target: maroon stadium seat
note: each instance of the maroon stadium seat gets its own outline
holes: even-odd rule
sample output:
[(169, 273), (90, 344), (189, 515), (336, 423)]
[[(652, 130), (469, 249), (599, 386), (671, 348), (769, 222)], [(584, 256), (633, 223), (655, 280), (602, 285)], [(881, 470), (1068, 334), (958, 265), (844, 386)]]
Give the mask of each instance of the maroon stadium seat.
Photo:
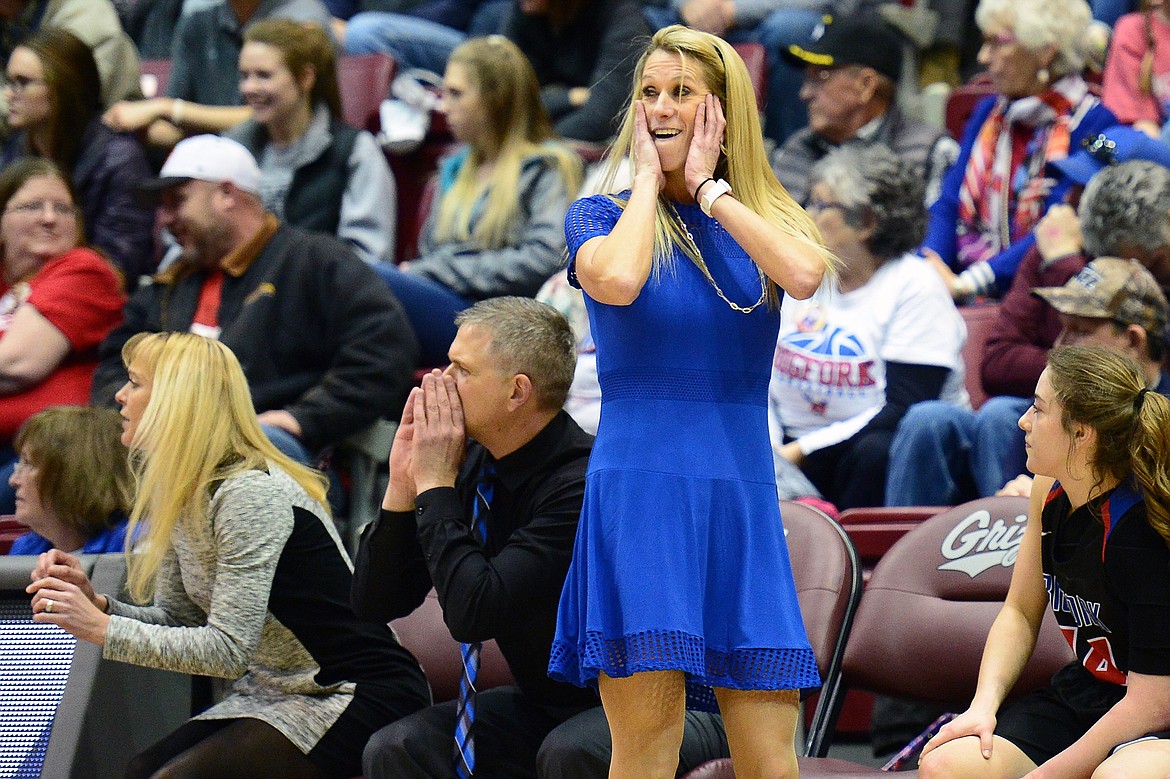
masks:
[(986, 97), (995, 93), (995, 89), (987, 73), (980, 73), (964, 84), (952, 91), (947, 100), (945, 112), (945, 127), (949, 134), (956, 139), (961, 139), (966, 125), (977, 104)]
[(146, 97), (164, 96), (171, 68), (171, 59), (164, 58), (162, 59), (143, 59), (140, 63), (140, 71), (145, 80), (153, 90), (153, 94), (145, 94)]
[(763, 111), (766, 105), (766, 100), (768, 80), (768, 67), (766, 51), (763, 45), (755, 42), (746, 42), (732, 45), (743, 60), (746, 66), (753, 85), (758, 110)]
[[(436, 590), (432, 590), (414, 612), (390, 623), (400, 641), (419, 661), (430, 685), (435, 704), (458, 698), (462, 666), (460, 643), (453, 639), (444, 621)], [(510, 670), (494, 640), (483, 642), (476, 687), (481, 691), (494, 687), (514, 683)]]
[[(929, 519), (901, 539), (878, 564), (863, 596), (845, 650), (841, 690), (825, 707), (818, 707), (808, 742), (817, 747), (799, 762), (803, 779), (881, 776), (880, 770), (843, 761), (822, 759), (828, 749), (844, 689), (857, 686), (877, 693), (938, 703), (957, 711), (964, 711), (974, 691), (985, 637), (1007, 592), (1027, 509), (1027, 498), (993, 497), (967, 503)], [(1048, 683), (1053, 673), (1072, 659), (1072, 654), (1050, 614), (1046, 615), (1035, 651), (1012, 694), (1021, 694)], [(690, 772), (688, 779), (734, 777), (729, 761), (715, 761)]]
[(981, 366), (987, 341), (994, 323), (999, 317), (1000, 307), (999, 303), (985, 303), (975, 305), (958, 307), (967, 328), (967, 338), (963, 346), (961, 355), (963, 359), (966, 373), (966, 387), (973, 408), (977, 409), (986, 401), (987, 396), (983, 388), (981, 376)]
[(379, 108), (383, 100), (387, 98), (396, 67), (395, 60), (386, 54), (376, 53), (363, 55), (345, 55), (338, 59), (338, 81), (344, 121), (356, 127), (368, 130), (376, 135), (380, 129)]
[(0, 555), (7, 555), (14, 541), (21, 536), (28, 532), (28, 528), (20, 524), (11, 516), (0, 516)]

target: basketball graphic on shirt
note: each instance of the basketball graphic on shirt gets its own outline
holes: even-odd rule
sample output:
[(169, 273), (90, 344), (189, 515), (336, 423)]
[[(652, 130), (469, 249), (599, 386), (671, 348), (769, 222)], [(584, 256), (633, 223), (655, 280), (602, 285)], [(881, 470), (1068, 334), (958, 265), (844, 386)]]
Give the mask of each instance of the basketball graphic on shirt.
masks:
[(852, 329), (829, 324), (822, 309), (812, 304), (795, 318), (795, 329), (780, 335), (773, 368), (777, 379), (797, 389), (801, 397), (808, 404), (807, 413), (822, 417), (826, 415), (830, 402), (835, 398), (866, 396), (880, 389), (871, 369), (874, 361), (872, 351)]

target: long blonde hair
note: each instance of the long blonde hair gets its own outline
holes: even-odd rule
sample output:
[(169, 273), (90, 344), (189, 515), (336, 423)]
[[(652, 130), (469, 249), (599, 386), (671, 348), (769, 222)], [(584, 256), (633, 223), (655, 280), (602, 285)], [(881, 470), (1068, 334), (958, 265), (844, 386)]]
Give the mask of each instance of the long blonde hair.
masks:
[(259, 426), (242, 368), (230, 349), (217, 341), (188, 333), (172, 332), (135, 335), (123, 346), (123, 363), (151, 384), (151, 394), (131, 442), (134, 472), (138, 482), (127, 537), (135, 540), (133, 554), (128, 553), (129, 591), (141, 603), (150, 599), (160, 563), (171, 546), (171, 535), (181, 521), (195, 527), (207, 523), (211, 496), (221, 481), (248, 470), (268, 471), (270, 462), (287, 473), (325, 509), (326, 481), (321, 474), (286, 457), (271, 444)]
[[(497, 249), (515, 242), (520, 205), (519, 179), (523, 162), (530, 157), (545, 157), (556, 166), (569, 196), (575, 195), (582, 182), (582, 164), (578, 155), (557, 140), (547, 113), (541, 101), (539, 82), (529, 61), (516, 45), (502, 36), (494, 35), (467, 41), (454, 50), (447, 64), (461, 66), (478, 94), (489, 122), (486, 152), (495, 157), (492, 175), (485, 181), (479, 181), (478, 170), (485, 162), (485, 149), (471, 143), (466, 157), (450, 188), (442, 194), (438, 206), (435, 236), (438, 241), (472, 240), (483, 249)], [(486, 194), (487, 200), (482, 217), (472, 229), (471, 222), (476, 202)]]
[[(603, 180), (603, 191), (611, 191), (625, 159), (633, 166), (635, 113), (645, 64), (651, 55), (660, 51), (679, 55), (685, 69), (691, 61), (695, 64), (702, 79), (722, 104), (726, 123), (725, 138), (713, 176), (727, 180), (738, 200), (794, 238), (816, 249), (824, 260), (828, 272), (835, 273), (837, 259), (823, 246), (819, 231), (812, 219), (786, 191), (773, 174), (763, 143), (761, 126), (752, 83), (745, 64), (733, 47), (721, 38), (680, 25), (671, 25), (655, 33), (635, 69), (631, 98), (627, 105), (622, 126), (609, 151), (607, 168)], [(658, 274), (672, 262), (672, 246), (677, 245), (707, 275), (705, 262), (687, 236), (664, 195), (660, 195), (655, 223), (654, 272)], [(779, 292), (774, 282), (769, 282), (768, 302), (773, 308), (779, 305)], [(626, 201), (614, 196), (615, 201), (624, 206)]]

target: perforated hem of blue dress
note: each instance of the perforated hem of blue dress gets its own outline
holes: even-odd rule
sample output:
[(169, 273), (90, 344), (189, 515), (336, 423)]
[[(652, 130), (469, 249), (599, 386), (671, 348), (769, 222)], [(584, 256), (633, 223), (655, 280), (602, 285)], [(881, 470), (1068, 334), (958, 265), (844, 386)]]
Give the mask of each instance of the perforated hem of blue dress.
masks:
[(676, 631), (648, 631), (608, 640), (599, 633), (587, 633), (580, 649), (560, 641), (554, 641), (550, 657), (549, 671), (552, 678), (581, 686), (595, 684), (599, 671), (613, 678), (622, 678), (643, 671), (682, 670), (687, 676), (687, 708), (715, 712), (717, 707), (712, 687), (746, 690), (814, 689), (821, 686), (815, 656), (811, 649), (748, 648), (726, 651), (708, 648), (703, 638)]

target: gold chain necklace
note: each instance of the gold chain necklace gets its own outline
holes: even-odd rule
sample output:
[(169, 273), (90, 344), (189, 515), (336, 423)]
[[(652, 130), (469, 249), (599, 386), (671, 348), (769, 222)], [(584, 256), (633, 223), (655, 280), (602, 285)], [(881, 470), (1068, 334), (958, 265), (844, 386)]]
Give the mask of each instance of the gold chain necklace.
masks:
[(668, 201), (668, 205), (674, 218), (682, 229), (693, 250), (700, 261), (696, 263), (703, 274), (721, 299), (731, 308), (739, 313), (750, 314), (766, 301), (768, 290), (767, 281), (763, 272), (756, 265), (762, 289), (760, 298), (749, 307), (744, 307), (728, 299), (715, 280), (710, 272), (695, 240), (689, 228), (678, 212), (673, 204)]

